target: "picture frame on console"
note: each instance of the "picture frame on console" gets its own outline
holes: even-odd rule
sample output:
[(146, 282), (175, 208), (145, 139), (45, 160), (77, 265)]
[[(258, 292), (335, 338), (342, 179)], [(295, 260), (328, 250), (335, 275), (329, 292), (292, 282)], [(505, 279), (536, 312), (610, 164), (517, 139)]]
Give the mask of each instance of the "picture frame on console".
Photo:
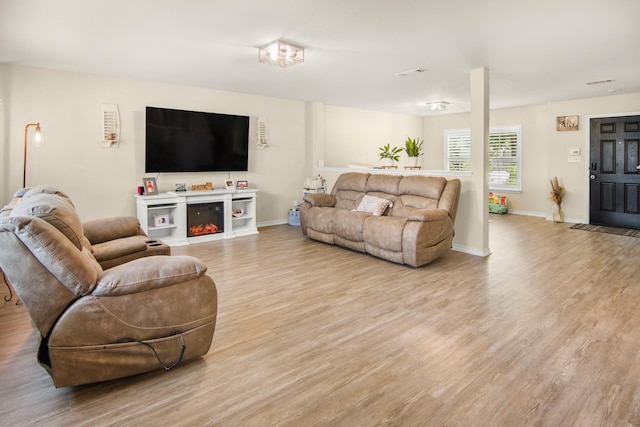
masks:
[(145, 195), (157, 195), (158, 193), (156, 178), (152, 177), (146, 177), (142, 179), (145, 193)]
[(225, 182), (225, 186), (227, 190), (234, 190), (235, 188), (234, 182), (231, 180), (226, 180)]
[(240, 190), (241, 189), (247, 189), (248, 187), (248, 181), (244, 180), (238, 180), (236, 184), (236, 188)]

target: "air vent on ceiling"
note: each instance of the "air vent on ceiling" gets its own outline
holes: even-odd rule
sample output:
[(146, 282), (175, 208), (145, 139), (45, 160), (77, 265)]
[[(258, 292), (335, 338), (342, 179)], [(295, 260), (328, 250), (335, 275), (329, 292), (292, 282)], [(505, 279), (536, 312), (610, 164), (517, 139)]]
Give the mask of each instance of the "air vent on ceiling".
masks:
[(401, 76), (403, 77), (413, 73), (421, 73), (425, 72), (425, 69), (421, 68), (417, 68), (413, 69), (401, 72), (395, 74), (395, 76)]
[(599, 80), (587, 82), (586, 84), (589, 85), (596, 85), (601, 84), (610, 83), (614, 81), (613, 79), (602, 79), (604, 80)]

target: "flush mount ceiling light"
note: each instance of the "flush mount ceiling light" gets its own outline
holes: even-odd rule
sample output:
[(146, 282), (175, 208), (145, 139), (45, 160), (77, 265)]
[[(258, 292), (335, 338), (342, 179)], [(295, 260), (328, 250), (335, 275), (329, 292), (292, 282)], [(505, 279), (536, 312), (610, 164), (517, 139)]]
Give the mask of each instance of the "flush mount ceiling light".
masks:
[(304, 48), (302, 47), (283, 40), (277, 40), (259, 48), (259, 62), (270, 64), (284, 68), (304, 62)]
[(443, 101), (439, 101), (437, 102), (431, 102), (426, 104), (427, 108), (431, 111), (442, 111), (447, 110), (450, 104), (451, 103)]

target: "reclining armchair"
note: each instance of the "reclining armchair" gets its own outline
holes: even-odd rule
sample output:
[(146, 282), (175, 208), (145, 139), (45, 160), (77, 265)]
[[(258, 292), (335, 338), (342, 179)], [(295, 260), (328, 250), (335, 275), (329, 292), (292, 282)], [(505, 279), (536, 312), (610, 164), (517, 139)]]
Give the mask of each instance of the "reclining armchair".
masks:
[[(132, 216), (119, 216), (121, 217), (101, 218), (82, 223), (85, 239), (82, 244), (89, 249), (104, 270), (126, 262), (143, 257), (158, 255), (171, 255), (170, 246), (159, 240), (150, 239), (143, 231), (137, 218)], [(40, 186), (32, 188), (25, 188), (16, 192), (11, 202), (0, 210), (0, 216), (6, 215), (24, 200), (39, 194), (54, 194), (66, 199), (73, 206), (72, 202), (68, 196), (59, 190), (48, 186)]]
[(26, 192), (21, 200), (0, 211), (0, 266), (13, 286), (41, 336), (37, 356), (39, 362), (51, 376), (56, 387), (93, 383), (128, 376), (161, 368), (168, 370), (180, 363), (207, 354), (212, 341), (217, 316), (217, 292), (213, 280), (205, 274), (207, 269), (200, 260), (187, 256), (150, 256), (139, 258), (105, 269), (97, 261), (83, 232), (83, 226), (70, 200), (61, 192), (39, 192), (35, 188), (33, 193)]

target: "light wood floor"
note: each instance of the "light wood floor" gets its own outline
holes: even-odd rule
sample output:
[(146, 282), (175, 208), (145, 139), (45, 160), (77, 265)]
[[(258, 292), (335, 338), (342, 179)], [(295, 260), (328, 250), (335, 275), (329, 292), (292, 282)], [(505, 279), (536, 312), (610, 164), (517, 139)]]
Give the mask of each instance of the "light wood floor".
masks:
[(196, 255), (206, 262), (219, 290), (219, 318), (212, 349), (205, 357), (167, 372), (161, 371), (95, 385), (57, 389), (35, 359), (37, 336), (23, 307), (0, 302), (0, 425), (88, 425), (353, 426), (401, 425), (414, 426), (621, 426), (640, 424), (640, 239), (568, 229), (570, 224), (555, 224), (540, 218), (491, 215), (491, 257), (481, 258), (454, 251), (426, 267), (414, 269), (306, 239), (297, 227), (283, 226), (264, 228), (259, 235), (174, 249), (174, 253)]

